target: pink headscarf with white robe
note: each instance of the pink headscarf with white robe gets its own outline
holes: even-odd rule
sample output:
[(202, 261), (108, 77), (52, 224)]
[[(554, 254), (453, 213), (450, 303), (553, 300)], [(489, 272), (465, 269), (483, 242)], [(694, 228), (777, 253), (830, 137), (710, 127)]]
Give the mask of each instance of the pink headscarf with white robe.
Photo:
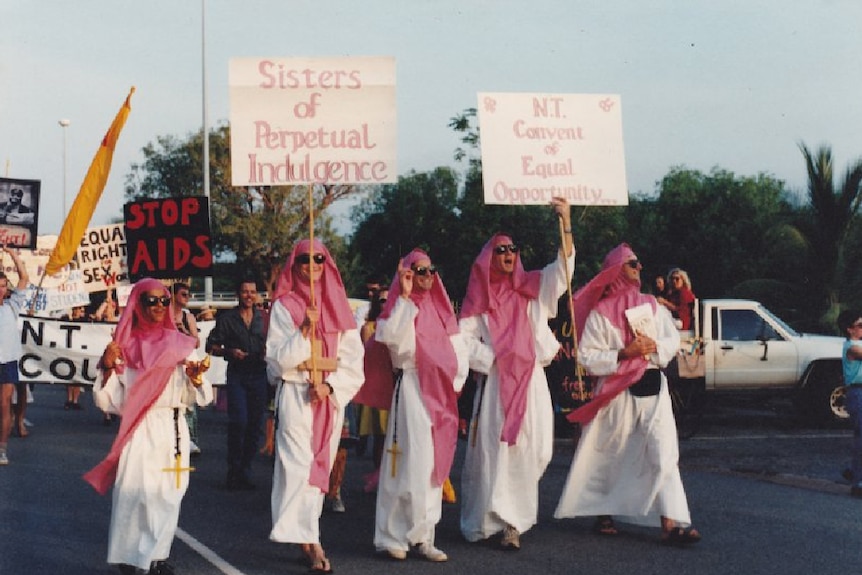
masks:
[[(314, 240), (314, 253), (324, 255), (323, 272), (319, 280), (314, 282), (314, 303), (321, 314), (316, 326), (315, 338), (321, 342), (323, 357), (337, 358), (339, 334), (356, 327), (342, 279), (331, 255), (322, 242)], [(280, 301), (290, 315), (297, 328), (304, 322), (307, 308), (311, 305), (311, 286), (306, 278), (301, 277), (295, 262), (298, 255), (309, 254), (312, 246), (310, 240), (305, 239), (297, 243), (281, 273), (272, 301)], [(328, 397), (311, 405), (313, 413), (312, 440), (313, 461), (308, 482), (326, 492), (329, 488), (330, 456), (329, 442), (332, 436), (336, 412), (335, 404)]]
[[(648, 302), (655, 313), (657, 306), (655, 298), (640, 292), (640, 282), (628, 280), (623, 268), (626, 262), (634, 258), (635, 254), (627, 244), (623, 243), (615, 248), (605, 257), (602, 270), (573, 296), (579, 341), (583, 332), (585, 320), (593, 309), (604, 317), (613, 325), (623, 333), (624, 346), (628, 344), (636, 337), (629, 325), (625, 314), (626, 310)], [(641, 378), (648, 366), (648, 361), (641, 356), (620, 361), (617, 372), (606, 377), (599, 392), (592, 400), (570, 413), (566, 418), (570, 421), (585, 424), (590, 422), (601, 408), (608, 404), (611, 400)]]
[(492, 268), (495, 245), (513, 243), (509, 236), (497, 233), (485, 245), (472, 265), (467, 291), (460, 313), (461, 318), (471, 317), (483, 313), (487, 314), (492, 346), (495, 354), (499, 379), (500, 397), (504, 415), (504, 423), (500, 440), (514, 446), (526, 412), (527, 391), (536, 363), (535, 336), (527, 312), (528, 303), (538, 297), (541, 283), (541, 271), (526, 272), (521, 263), (520, 254), (516, 254), (515, 266), (512, 274), (504, 274)]
[[(126, 396), (119, 429), (111, 448), (104, 460), (84, 475), (84, 479), (94, 487), (103, 496), (115, 481), (120, 457), (123, 449), (150, 408), (164, 390), (174, 370), (196, 347), (197, 339), (178, 332), (168, 305), (161, 324), (150, 323), (145, 318), (140, 299), (148, 291), (162, 290), (164, 297), (171, 294), (159, 280), (146, 278), (137, 282), (132, 290), (126, 307), (115, 330), (114, 339), (121, 347), (124, 365), (133, 368), (137, 371), (137, 379)], [(123, 365), (117, 365), (115, 371), (122, 373)]]
[[(435, 462), (432, 480), (436, 486), (441, 486), (448, 476), (454, 457), (457, 442), (458, 420), (457, 395), (454, 390), (453, 382), (458, 370), (458, 362), (450, 337), (459, 332), (456, 316), (441, 278), (437, 276), (430, 291), (411, 290), (410, 299), (419, 309), (414, 322), (416, 337), (416, 363), (422, 398), (431, 420)], [(396, 273), (389, 290), (389, 297), (380, 315), (380, 319), (388, 319), (401, 292), (400, 278)], [(425, 259), (430, 260), (427, 254), (419, 249), (415, 249), (402, 259), (402, 266), (408, 268)], [(391, 389), (389, 395), (391, 401)]]

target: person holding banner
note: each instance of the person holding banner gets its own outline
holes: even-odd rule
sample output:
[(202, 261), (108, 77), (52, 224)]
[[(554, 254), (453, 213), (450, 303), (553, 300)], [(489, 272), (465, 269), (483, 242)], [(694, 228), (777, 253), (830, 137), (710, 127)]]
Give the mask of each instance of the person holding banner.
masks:
[[(398, 560), (405, 559), (409, 550), (414, 549), (417, 554), (432, 562), (447, 561), (448, 555), (434, 546), (436, 524), (441, 520), (443, 485), (448, 477), (456, 448), (458, 429), (457, 394), (463, 386), (468, 370), (468, 350), (458, 328), (457, 319), (445, 288), (427, 254), (419, 249), (415, 249), (401, 260), (390, 290), (393, 297), (388, 299), (377, 322), (375, 340), (387, 347), (391, 362), (384, 372), (389, 375), (387, 383), (380, 385), (380, 393), (388, 398), (389, 416), (377, 494), (374, 545), (378, 551)], [(392, 370), (387, 368), (394, 367), (400, 375), (392, 382)], [(369, 381), (363, 392), (377, 379), (369, 377)]]
[(153, 575), (173, 575), (173, 568), (166, 563), (177, 527), (181, 503), (189, 482), (189, 433), (184, 413), (192, 401), (204, 406), (212, 401), (212, 387), (203, 376), (207, 363), (195, 359), (195, 339), (178, 332), (171, 316), (169, 292), (159, 280), (145, 278), (135, 283), (112, 340), (106, 348), (99, 362), (101, 373), (94, 392), (94, 399), (101, 410), (121, 415), (118, 433), (106, 458), (83, 476), (103, 496), (113, 484), (112, 510), (108, 546), (108, 563), (118, 565), (121, 573), (131, 575), (142, 569)]
[(574, 253), (569, 204), (564, 198), (553, 198), (551, 205), (561, 222), (562, 244), (556, 260), (541, 270), (525, 272), (519, 256), (519, 249), (510, 236), (498, 233), (487, 242), (472, 266), (466, 296), (460, 312), (460, 329), (468, 343), (471, 369), (483, 376), (477, 388), (462, 477), (461, 531), (468, 541), (475, 542), (502, 532), (501, 547), (513, 550), (521, 548), (520, 535), (536, 523), (538, 511), (538, 482), (551, 459), (553, 446), (553, 409), (544, 369), (557, 354), (560, 344), (548, 325), (548, 320), (557, 314), (559, 299), (566, 291), (574, 266)]
[(302, 240), (294, 248), (281, 272), (273, 298), (266, 352), (271, 374), (279, 382), (276, 394), (276, 444), (271, 503), (273, 525), (269, 539), (278, 542), (300, 544), (314, 572), (331, 573), (331, 564), (320, 543), (319, 521), (329, 483), (329, 477), (339, 444), (345, 409), (364, 381), (363, 368), (364, 350), (339, 271), (326, 247), (319, 241)]
[[(2, 251), (10, 255), (18, 275), (18, 281), (14, 290), (10, 290), (9, 280), (0, 268), (0, 466), (9, 464), (7, 446), (12, 427), (12, 397), (17, 387), (19, 394), (24, 391), (23, 401), (26, 402), (26, 385), (20, 385), (18, 364), (22, 351), (21, 338), (18, 328), (18, 316), (26, 307), (26, 289), (29, 283), (29, 277), (26, 268), (17, 251), (3, 244)], [(25, 430), (23, 418), (18, 421), (19, 429)]]
[(651, 296), (640, 292), (641, 264), (628, 244), (620, 244), (606, 256), (601, 272), (574, 295), (575, 316), (586, 320), (578, 324), (579, 360), (588, 373), (598, 377), (593, 399), (568, 415), (569, 420), (584, 426), (564, 489), (555, 512), (557, 518), (597, 516), (593, 530), (602, 535), (613, 536), (618, 534), (614, 519), (641, 525), (660, 525), (662, 545), (685, 546), (698, 542), (702, 535), (691, 526), (689, 510), (678, 466), (678, 441), (667, 381), (661, 370), (674, 358), (680, 347), (680, 336), (670, 313)]

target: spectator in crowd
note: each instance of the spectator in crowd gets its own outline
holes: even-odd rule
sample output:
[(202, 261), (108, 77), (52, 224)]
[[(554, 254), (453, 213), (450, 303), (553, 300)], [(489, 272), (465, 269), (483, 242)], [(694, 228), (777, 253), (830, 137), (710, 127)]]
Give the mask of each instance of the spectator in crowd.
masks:
[[(74, 384), (66, 384), (66, 401), (64, 405), (64, 410), (81, 410), (82, 408), (79, 399), (81, 391), (81, 386)], [(65, 319), (72, 322), (87, 322), (86, 310), (86, 306), (74, 306)]]
[(276, 397), (276, 445), (271, 504), (273, 525), (269, 538), (277, 542), (300, 544), (313, 573), (329, 573), (333, 569), (321, 545), (319, 519), (329, 485), (329, 476), (339, 443), (345, 408), (363, 383), (363, 347), (338, 269), (327, 248), (320, 241), (301, 240), (294, 248), (281, 272), (273, 298), (266, 350), (267, 359), (279, 381)]
[(520, 535), (536, 524), (538, 510), (538, 483), (551, 459), (553, 448), (553, 408), (544, 368), (557, 355), (560, 345), (547, 321), (557, 313), (559, 299), (566, 290), (574, 268), (574, 250), (571, 233), (570, 206), (564, 198), (554, 198), (550, 204), (563, 223), (564, 237), (557, 259), (540, 271), (524, 272), (518, 247), (508, 235), (496, 234), (485, 245), (472, 266), (466, 296), (460, 312), (460, 329), (470, 348), (470, 368), (485, 376), (474, 401), (475, 437), (468, 440), (462, 480), (461, 530), (466, 540), (474, 542), (502, 532), (500, 543), (503, 549), (515, 550), (521, 547)]
[(228, 427), (227, 473), (226, 486), (228, 490), (252, 490), (256, 488), (250, 477), (252, 462), (258, 450), (266, 407), (268, 382), (265, 355), (266, 328), (263, 314), (256, 307), (257, 293), (256, 282), (243, 279), (237, 286), (238, 306), (218, 315), (215, 326), (207, 338), (206, 348), (209, 353), (222, 357), (228, 362), (225, 391), (227, 395)]
[(672, 314), (674, 319), (677, 320), (677, 326), (679, 330), (687, 331), (692, 329), (692, 320), (696, 298), (693, 292), (690, 280), (687, 272), (679, 268), (675, 268), (668, 274), (669, 292), (668, 297), (659, 299), (658, 302), (667, 308)]
[[(0, 465), (8, 465), (8, 441), (12, 426), (12, 398), (17, 389), (19, 397), (24, 390), (23, 400), (26, 405), (26, 386), (20, 384), (18, 363), (22, 352), (21, 339), (18, 327), (18, 316), (24, 309), (26, 302), (26, 291), (29, 281), (29, 275), (17, 252), (4, 244), (1, 250), (11, 257), (18, 275), (18, 281), (14, 290), (10, 289), (9, 280), (4, 273), (0, 270)], [(18, 432), (23, 438), (27, 433), (23, 416), (18, 417)]]
[(851, 482), (851, 496), (856, 497), (862, 497), (862, 311), (855, 309), (849, 309), (841, 312), (836, 320), (840, 333), (847, 338), (843, 346), (842, 360), (846, 402), (846, 407), (852, 422), (854, 433), (851, 449), (850, 465), (847, 474)]
[(108, 563), (118, 565), (122, 575), (134, 575), (140, 569), (152, 575), (173, 575), (174, 570), (167, 561), (178, 523), (181, 502), (189, 482), (189, 435), (183, 412), (193, 400), (204, 406), (212, 400), (212, 388), (203, 376), (204, 362), (197, 360), (194, 339), (178, 332), (171, 317), (169, 290), (158, 280), (146, 278), (136, 283), (111, 341), (100, 359), (101, 372), (94, 395), (97, 404), (101, 409), (122, 415), (117, 435), (106, 458), (83, 476), (103, 496), (113, 484), (112, 508), (108, 544)]
[[(172, 299), (170, 314), (179, 332), (194, 338), (198, 343), (196, 348), (200, 346), (199, 332), (195, 316), (188, 308), (191, 295), (189, 284), (184, 282), (174, 282), (171, 287)], [(195, 457), (201, 454), (199, 445), (198, 426), (198, 413), (195, 405), (191, 405), (185, 414), (190, 433), (190, 456)]]
[(653, 296), (641, 293), (640, 273), (642, 266), (628, 244), (621, 244), (606, 256), (601, 271), (574, 295), (575, 316), (587, 318), (578, 328), (579, 360), (589, 374), (598, 378), (593, 399), (568, 415), (569, 420), (584, 425), (564, 489), (554, 517), (596, 516), (595, 532), (609, 536), (618, 534), (614, 518), (641, 525), (660, 525), (662, 545), (686, 546), (698, 542), (702, 535), (691, 526), (689, 510), (678, 466), (678, 441), (667, 381), (661, 370), (674, 358), (680, 347), (680, 335), (666, 309), (659, 305)]

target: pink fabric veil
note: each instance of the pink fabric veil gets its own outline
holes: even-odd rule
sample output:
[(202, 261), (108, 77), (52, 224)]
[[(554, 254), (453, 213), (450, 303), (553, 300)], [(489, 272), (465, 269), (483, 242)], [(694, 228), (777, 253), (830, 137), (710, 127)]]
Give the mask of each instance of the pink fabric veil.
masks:
[[(421, 393), (432, 423), (432, 435), (435, 453), (435, 462), (432, 480), (436, 486), (441, 486), (448, 476), (454, 457), (457, 442), (458, 424), (457, 396), (452, 383), (458, 371), (458, 362), (450, 337), (459, 331), (455, 314), (442, 280), (438, 274), (430, 291), (422, 292), (414, 288), (409, 298), (419, 309), (415, 320), (416, 344), (416, 361)], [(397, 273), (389, 289), (389, 296), (380, 317), (384, 319), (388, 318), (402, 291)], [(419, 249), (415, 249), (401, 260), (404, 267), (411, 267), (423, 259), (431, 260), (426, 253)]]
[[(320, 313), (320, 319), (316, 326), (316, 339), (320, 341), (324, 357), (337, 357), (338, 338), (341, 332), (357, 328), (351, 311), (342, 279), (331, 255), (322, 242), (314, 240), (314, 253), (324, 255), (323, 272), (319, 280), (314, 282), (314, 302)], [(281, 272), (273, 298), (281, 303), (290, 314), (297, 328), (304, 322), (307, 308), (311, 305), (311, 286), (299, 273), (295, 265), (296, 256), (311, 253), (311, 240), (305, 239), (297, 243)], [(314, 455), (308, 483), (328, 492), (330, 467), (329, 442), (333, 432), (336, 408), (330, 398), (310, 405), (313, 413), (312, 449)]]
[[(640, 293), (640, 282), (631, 282), (625, 277), (623, 268), (625, 262), (633, 258), (635, 254), (627, 244), (623, 243), (612, 250), (605, 258), (601, 271), (573, 296), (579, 341), (583, 331), (583, 325), (591, 310), (595, 310), (624, 334), (623, 339), (626, 345), (635, 338), (625, 315), (625, 311), (644, 303), (649, 303), (655, 312), (657, 305), (655, 297)], [(598, 411), (620, 393), (639, 380), (648, 366), (647, 360), (640, 356), (621, 361), (615, 374), (606, 377), (598, 394), (589, 402), (567, 415), (569, 421), (585, 424), (592, 420)]]
[(485, 245), (472, 265), (467, 291), (460, 314), (464, 318), (486, 313), (499, 375), (500, 397), (505, 419), (500, 440), (511, 445), (515, 444), (526, 410), (526, 395), (535, 365), (535, 346), (533, 332), (527, 313), (528, 302), (538, 297), (541, 281), (541, 271), (525, 272), (518, 253), (512, 275), (502, 274), (492, 269), (493, 249), (499, 243), (512, 244), (511, 237), (497, 233)]
[[(113, 338), (121, 347), (125, 365), (137, 369), (138, 375), (135, 383), (128, 392), (118, 433), (106, 458), (83, 476), (103, 496), (115, 481), (119, 460), (123, 449), (149, 409), (164, 390), (174, 370), (196, 347), (196, 339), (177, 331), (168, 306), (161, 325), (145, 321), (140, 296), (148, 291), (161, 290), (166, 297), (170, 293), (160, 281), (148, 277), (137, 282), (133, 288), (126, 308), (121, 316)], [(116, 370), (122, 373), (122, 367), (118, 365)]]

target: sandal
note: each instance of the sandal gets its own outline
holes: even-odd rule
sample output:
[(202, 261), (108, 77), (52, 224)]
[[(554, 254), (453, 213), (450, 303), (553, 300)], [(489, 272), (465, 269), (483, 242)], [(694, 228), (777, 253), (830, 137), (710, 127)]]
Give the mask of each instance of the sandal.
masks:
[(334, 573), (330, 562), (327, 558), (323, 557), (318, 559), (313, 562), (310, 568), (310, 573), (317, 574), (327, 574)]
[(665, 533), (661, 540), (661, 544), (666, 546), (685, 547), (685, 546), (699, 542), (702, 538), (699, 532), (695, 529), (691, 527), (687, 528), (675, 527)]
[(607, 515), (597, 516), (593, 529), (595, 533), (605, 536), (615, 536), (619, 533), (611, 516)]

